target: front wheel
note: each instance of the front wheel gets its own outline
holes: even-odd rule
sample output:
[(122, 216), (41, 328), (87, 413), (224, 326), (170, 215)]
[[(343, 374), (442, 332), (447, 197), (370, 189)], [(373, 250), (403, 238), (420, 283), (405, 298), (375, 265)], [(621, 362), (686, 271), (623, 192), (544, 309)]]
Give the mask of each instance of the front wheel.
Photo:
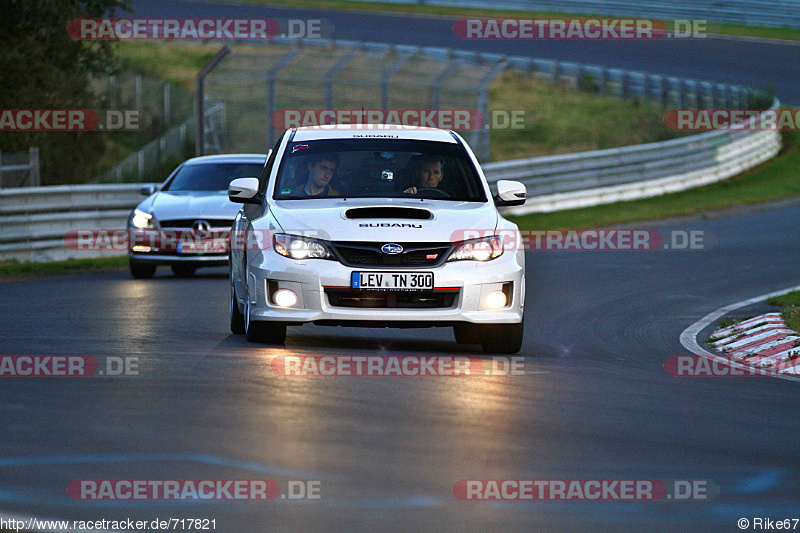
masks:
[(522, 346), (524, 326), (522, 322), (518, 324), (493, 324), (480, 326), (480, 342), (484, 351), (488, 353), (515, 354), (519, 352)]
[(481, 344), (479, 325), (468, 323), (458, 323), (453, 326), (455, 339), (458, 344)]
[(230, 328), (232, 333), (241, 335), (246, 333), (245, 328), (245, 321), (244, 316), (239, 309), (236, 294), (235, 287), (233, 281), (233, 275), (231, 270), (230, 277), (231, 288), (230, 293), (231, 298), (230, 305)]
[(136, 263), (131, 260), (129, 263), (131, 275), (137, 279), (148, 279), (153, 277), (157, 268), (156, 265)]

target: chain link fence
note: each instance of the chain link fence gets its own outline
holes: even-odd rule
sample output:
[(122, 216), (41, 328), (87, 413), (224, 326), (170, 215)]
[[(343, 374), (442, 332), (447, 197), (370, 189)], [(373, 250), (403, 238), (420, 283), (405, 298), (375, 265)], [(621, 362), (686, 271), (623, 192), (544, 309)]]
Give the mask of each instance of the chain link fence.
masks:
[(171, 126), (175, 125), (185, 120), (193, 114), (193, 97), (190, 92), (172, 84), (127, 71), (123, 71), (115, 74), (92, 80), (91, 85), (94, 92), (100, 97), (105, 108), (116, 110), (138, 110), (140, 131), (152, 138), (158, 136)]
[[(209, 153), (264, 152), (273, 145), (285, 127), (283, 123), (273, 119), (279, 111), (330, 110), (427, 110), (450, 109), (486, 111), (488, 100), (488, 78), (495, 70), (495, 65), (469, 63), (457, 58), (431, 57), (418, 47), (318, 41), (293, 45), (267, 45), (229, 53), (204, 80), (204, 90), (207, 101), (225, 102), (224, 127), (206, 122), (206, 137), (218, 139), (218, 146), (208, 139), (205, 146)], [(488, 159), (488, 130), (460, 131), (479, 146), (485, 146), (478, 156)]]
[(224, 102), (224, 114), (215, 122), (205, 120), (203, 153), (264, 152), (273, 145), (286, 125), (273, 117), (284, 111), (337, 110), (474, 110), (483, 117), (484, 126), (461, 132), (483, 163), (489, 161), (490, 145), (489, 84), (508, 69), (548, 82), (569, 84), (575, 89), (652, 102), (665, 108), (767, 108), (772, 101), (772, 95), (740, 86), (563, 61), (441, 48), (311, 39), (283, 43), (279, 38), (272, 43), (226, 53), (213, 68), (197, 80), (203, 88), (207, 108), (217, 102)]
[(143, 147), (132, 153), (113, 167), (93, 179), (90, 183), (125, 183), (163, 180), (168, 172), (184, 160), (194, 154), (195, 124), (193, 105), (193, 96), (190, 92), (169, 83), (149, 78), (137, 73), (124, 71), (117, 74), (93, 80), (92, 87), (95, 93), (101, 97), (103, 105), (109, 109), (138, 111), (139, 130), (135, 132), (114, 132), (114, 136), (125, 144), (134, 144), (133, 139)]

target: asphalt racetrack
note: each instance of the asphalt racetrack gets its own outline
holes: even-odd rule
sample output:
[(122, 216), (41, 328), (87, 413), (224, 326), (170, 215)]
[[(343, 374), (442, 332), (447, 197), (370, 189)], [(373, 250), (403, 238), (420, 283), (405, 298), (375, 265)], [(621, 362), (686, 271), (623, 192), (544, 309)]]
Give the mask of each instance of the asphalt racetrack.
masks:
[[(684, 328), (717, 307), (797, 284), (799, 205), (656, 228), (701, 231), (713, 245), (705, 251), (529, 252), (523, 375), (467, 377), (279, 377), (272, 371), (271, 360), (281, 355), (483, 355), (479, 350), (453, 344), (450, 329), (348, 329), (307, 325), (290, 329), (286, 348), (257, 346), (227, 331), (228, 283), (225, 269), (203, 270), (196, 279), (179, 279), (163, 268), (153, 280), (132, 280), (126, 271), (5, 283), (0, 286), (0, 333), (3, 355), (90, 355), (101, 361), (108, 357), (138, 357), (139, 376), (75, 378), (4, 378), (0, 394), (3, 408), (1, 506), (17, 513), (74, 519), (184, 517), (217, 519), (218, 530), (239, 532), (305, 528), (343, 530), (465, 529), (619, 530), (623, 527), (731, 531), (740, 517), (790, 517), (798, 508), (797, 440), (799, 435), (797, 383), (773, 378), (677, 378), (662, 368), (667, 356), (686, 353), (677, 339)], [(705, 480), (719, 488), (719, 494), (706, 501), (617, 501), (495, 502), (461, 501), (453, 495), (453, 485), (461, 479), (622, 479)], [(256, 502), (94, 502), (70, 500), (65, 488), (74, 479), (235, 479), (274, 478), (284, 490), (289, 480), (320, 482), (319, 500)]]
[(769, 90), (773, 87), (778, 98), (784, 103), (800, 105), (800, 43), (786, 42), (765, 42), (713, 37), (698, 39), (665, 39), (632, 41), (592, 40), (548, 41), (501, 40), (489, 41), (465, 40), (457, 38), (452, 29), (456, 17), (429, 17), (410, 15), (287, 8), (231, 3), (199, 2), (183, 0), (133, 0), (134, 16), (150, 18), (274, 18), (325, 19), (333, 26), (333, 38), (388, 43), (443, 47), (563, 60), (701, 80), (743, 84)]

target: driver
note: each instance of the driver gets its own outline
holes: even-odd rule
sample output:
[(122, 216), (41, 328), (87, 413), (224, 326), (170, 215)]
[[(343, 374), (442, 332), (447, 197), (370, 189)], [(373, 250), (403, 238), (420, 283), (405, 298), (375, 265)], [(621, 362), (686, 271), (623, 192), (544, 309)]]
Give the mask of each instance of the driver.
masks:
[(418, 189), (431, 188), (437, 188), (444, 176), (444, 162), (442, 158), (437, 156), (424, 156), (420, 162), (416, 172), (416, 181), (417, 185), (407, 188), (402, 192), (410, 194), (418, 194)]

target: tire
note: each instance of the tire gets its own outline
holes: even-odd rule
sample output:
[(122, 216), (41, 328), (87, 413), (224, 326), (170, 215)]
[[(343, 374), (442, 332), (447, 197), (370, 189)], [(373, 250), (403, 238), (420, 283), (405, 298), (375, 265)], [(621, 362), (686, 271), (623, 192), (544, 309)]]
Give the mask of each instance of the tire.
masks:
[(195, 273), (197, 267), (192, 265), (188, 265), (174, 264), (171, 268), (176, 277), (183, 278), (192, 277)]
[(517, 324), (498, 324), (484, 325), (480, 326), (481, 345), (484, 351), (488, 353), (511, 354), (515, 354), (519, 352), (522, 346), (524, 327), (524, 322)]
[(480, 335), (480, 326), (475, 324), (463, 323), (453, 325), (455, 339), (458, 344), (481, 344)]
[(233, 280), (232, 269), (230, 275), (231, 292), (230, 313), (230, 328), (232, 333), (240, 335), (245, 333), (245, 321), (244, 316), (239, 309)]
[(287, 325), (277, 322), (255, 321), (251, 320), (251, 306), (249, 294), (246, 299), (244, 318), (244, 325), (246, 338), (249, 342), (278, 345), (285, 345)]
[(130, 261), (129, 264), (132, 277), (138, 279), (148, 279), (153, 277), (156, 271), (157, 265), (137, 263)]

